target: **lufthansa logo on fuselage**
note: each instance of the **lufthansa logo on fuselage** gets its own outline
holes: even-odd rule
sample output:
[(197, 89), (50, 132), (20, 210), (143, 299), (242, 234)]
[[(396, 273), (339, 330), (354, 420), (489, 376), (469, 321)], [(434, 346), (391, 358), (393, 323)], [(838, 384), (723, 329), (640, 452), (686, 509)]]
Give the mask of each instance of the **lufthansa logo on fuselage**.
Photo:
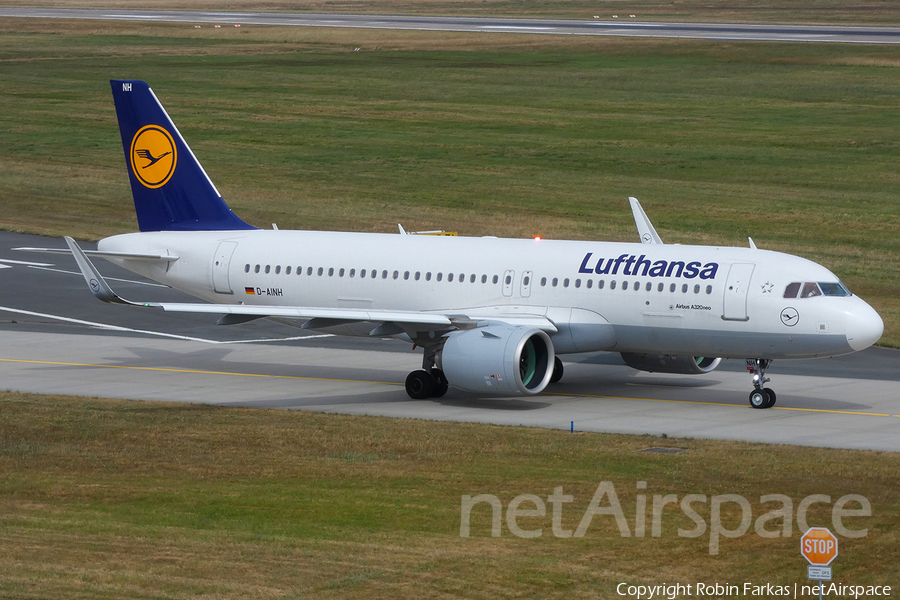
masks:
[(148, 125), (141, 128), (133, 138), (129, 157), (132, 170), (137, 179), (145, 186), (152, 189), (161, 187), (167, 183), (174, 172), (177, 162), (177, 151), (173, 136), (164, 128), (157, 125)]

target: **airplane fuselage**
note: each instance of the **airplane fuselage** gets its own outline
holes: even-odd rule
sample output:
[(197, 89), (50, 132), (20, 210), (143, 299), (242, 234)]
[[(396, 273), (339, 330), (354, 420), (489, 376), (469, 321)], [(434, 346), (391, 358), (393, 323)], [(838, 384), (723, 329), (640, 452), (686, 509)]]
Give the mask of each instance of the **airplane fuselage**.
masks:
[[(213, 303), (257, 305), (342, 307), (356, 309), (464, 313), (468, 318), (489, 320), (495, 314), (546, 317), (558, 330), (550, 333), (557, 354), (604, 350), (726, 357), (805, 358), (845, 354), (868, 346), (874, 341), (864, 325), (876, 313), (864, 301), (848, 293), (833, 273), (812, 261), (777, 252), (746, 248), (567, 241), (301, 231), (250, 230), (214, 232), (150, 232), (120, 235), (101, 240), (99, 250), (178, 255), (170, 264), (118, 259), (114, 263)], [(367, 336), (373, 326), (356, 323), (340, 332)], [(817, 291), (803, 298), (806, 283), (815, 284)], [(791, 297), (784, 297), (791, 284), (799, 284)]]

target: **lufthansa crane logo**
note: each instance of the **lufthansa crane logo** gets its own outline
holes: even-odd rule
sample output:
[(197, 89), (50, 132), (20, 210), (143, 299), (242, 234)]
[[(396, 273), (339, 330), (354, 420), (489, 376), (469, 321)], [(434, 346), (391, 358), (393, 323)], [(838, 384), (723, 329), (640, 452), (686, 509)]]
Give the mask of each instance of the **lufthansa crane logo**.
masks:
[(131, 143), (130, 162), (133, 173), (144, 186), (154, 189), (165, 185), (169, 180), (174, 172), (177, 162), (177, 153), (174, 139), (166, 129), (157, 125), (148, 125), (141, 128), (135, 135)]

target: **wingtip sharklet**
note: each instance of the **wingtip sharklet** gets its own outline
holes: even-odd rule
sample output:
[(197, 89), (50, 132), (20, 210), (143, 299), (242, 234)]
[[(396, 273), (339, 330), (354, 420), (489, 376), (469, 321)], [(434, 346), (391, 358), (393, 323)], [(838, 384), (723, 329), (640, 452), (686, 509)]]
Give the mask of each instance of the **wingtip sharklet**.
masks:
[(71, 251), (88, 287), (95, 297), (104, 302), (137, 306), (143, 306), (143, 305), (126, 300), (117, 295), (111, 288), (84, 252), (73, 238), (66, 236), (64, 238)]
[(636, 197), (629, 197), (629, 200), (638, 232), (641, 238), (641, 242), (645, 244), (664, 244), (638, 201)]

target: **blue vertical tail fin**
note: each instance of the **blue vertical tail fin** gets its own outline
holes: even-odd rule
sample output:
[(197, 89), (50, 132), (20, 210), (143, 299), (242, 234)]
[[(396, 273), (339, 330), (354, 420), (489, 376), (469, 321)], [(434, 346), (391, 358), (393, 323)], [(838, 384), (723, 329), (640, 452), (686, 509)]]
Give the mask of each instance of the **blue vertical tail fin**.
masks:
[(227, 205), (148, 84), (138, 80), (110, 80), (140, 231), (246, 230), (255, 229), (236, 216)]

